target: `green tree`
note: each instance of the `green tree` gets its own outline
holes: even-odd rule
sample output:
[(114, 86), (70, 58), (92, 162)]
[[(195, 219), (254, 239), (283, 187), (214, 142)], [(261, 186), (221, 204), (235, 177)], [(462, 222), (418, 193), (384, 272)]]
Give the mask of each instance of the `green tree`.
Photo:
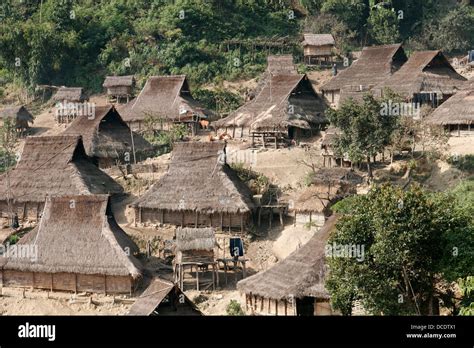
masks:
[(442, 295), (436, 285), (442, 280), (450, 281), (453, 279), (472, 275), (474, 260), (474, 247), (472, 243), (464, 246), (458, 245), (457, 253), (453, 253), (453, 241), (465, 241), (467, 236), (473, 236), (474, 231), (467, 216), (452, 208), (456, 201), (448, 196), (429, 193), (416, 186), (410, 187), (406, 190), (388, 185), (374, 187), (367, 195), (358, 197), (355, 205), (350, 203), (350, 209), (345, 211), (336, 226), (336, 230), (327, 244), (347, 246), (356, 245), (364, 247), (363, 258), (339, 257), (327, 257), (330, 271), (326, 285), (331, 295), (333, 305), (347, 315), (351, 314), (351, 307), (358, 299), (369, 313), (380, 315), (435, 314), (433, 299)]
[(399, 26), (397, 14), (394, 9), (392, 10), (381, 7), (370, 10), (370, 15), (368, 19), (369, 29), (369, 33), (373, 40), (377, 44), (390, 44), (397, 43), (400, 39)]
[(392, 134), (398, 122), (398, 118), (390, 114), (389, 110), (386, 115), (382, 111), (382, 105), (388, 105), (388, 101), (390, 96), (380, 102), (371, 95), (365, 95), (362, 102), (358, 103), (351, 99), (341, 105), (338, 110), (328, 110), (328, 116), (330, 123), (341, 129), (341, 133), (336, 140), (336, 148), (340, 154), (346, 154), (352, 162), (358, 162), (367, 160), (367, 166), (369, 178), (372, 178), (372, 173), (370, 159), (377, 154), (384, 150), (384, 148), (390, 144)]

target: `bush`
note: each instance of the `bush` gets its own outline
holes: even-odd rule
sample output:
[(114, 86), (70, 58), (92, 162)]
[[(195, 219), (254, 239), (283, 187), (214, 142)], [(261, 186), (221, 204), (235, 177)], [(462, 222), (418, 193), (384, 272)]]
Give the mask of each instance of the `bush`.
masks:
[(229, 304), (227, 305), (226, 310), (227, 315), (232, 316), (241, 316), (245, 315), (243, 311), (239, 302), (235, 300), (231, 300)]
[(474, 155), (467, 155), (463, 156), (452, 156), (448, 159), (448, 163), (452, 164), (454, 166), (458, 169), (469, 173), (474, 173)]

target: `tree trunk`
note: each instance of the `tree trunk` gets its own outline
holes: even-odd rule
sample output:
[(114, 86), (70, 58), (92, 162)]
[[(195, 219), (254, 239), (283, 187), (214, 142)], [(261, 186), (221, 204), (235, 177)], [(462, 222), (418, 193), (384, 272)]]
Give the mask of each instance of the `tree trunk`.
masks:
[(370, 162), (370, 156), (367, 156), (367, 164), (368, 176), (371, 180), (373, 177), (372, 170)]

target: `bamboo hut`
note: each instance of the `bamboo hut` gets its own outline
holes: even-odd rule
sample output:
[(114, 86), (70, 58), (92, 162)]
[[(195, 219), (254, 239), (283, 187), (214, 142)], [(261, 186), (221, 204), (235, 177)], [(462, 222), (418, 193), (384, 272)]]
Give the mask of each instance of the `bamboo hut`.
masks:
[(123, 118), (133, 130), (146, 130), (147, 122), (154, 130), (170, 130), (176, 124), (183, 124), (187, 126), (191, 134), (196, 134), (200, 126), (199, 121), (212, 116), (212, 113), (204, 108), (192, 98), (188, 82), (185, 75), (172, 75), (170, 76), (153, 76), (149, 78), (139, 95), (128, 103), (122, 106), (119, 110)]
[(433, 113), (427, 117), (426, 122), (432, 125), (444, 126), (453, 136), (474, 136), (474, 80), (470, 80), (466, 84), (463, 89), (459, 91), (451, 97), (443, 104), (433, 111)]
[(304, 51), (304, 58), (305, 64), (310, 65), (314, 64), (315, 61), (320, 63), (322, 61), (327, 62), (331, 60), (333, 53), (333, 49), (335, 45), (334, 37), (330, 34), (318, 34), (304, 33), (304, 39), (302, 44)]
[(322, 228), (304, 245), (270, 268), (238, 282), (237, 287), (245, 298), (245, 306), (247, 314), (260, 315), (295, 315), (299, 316), (328, 315), (334, 314), (329, 302), (330, 296), (324, 285), (326, 272), (325, 259), (325, 248), (328, 238), (335, 227), (336, 217), (332, 216), (326, 222)]
[(29, 124), (34, 122), (34, 119), (30, 112), (27, 110), (25, 106), (14, 106), (8, 107), (0, 110), (0, 124), (4, 124), (3, 123), (5, 119), (10, 119), (15, 124), (17, 132), (22, 136), (28, 131), (30, 127)]
[(364, 47), (359, 58), (350, 66), (332, 78), (329, 82), (322, 86), (323, 95), (336, 109), (341, 103), (349, 98), (358, 99), (373, 88), (388, 78), (402, 66), (408, 60), (400, 43), (391, 45), (387, 45), (368, 47)]
[(171, 161), (168, 172), (141, 197), (136, 200), (132, 205), (135, 211), (135, 223), (154, 223), (169, 224), (184, 227), (213, 227), (243, 230), (251, 221), (251, 212), (254, 206), (249, 188), (242, 182), (228, 165), (225, 159), (225, 144), (220, 142), (211, 143), (197, 142), (181, 142), (174, 145)]
[(81, 292), (104, 293), (132, 293), (141, 274), (139, 261), (132, 255), (138, 251), (137, 247), (115, 221), (111, 213), (107, 195), (69, 195), (55, 198), (48, 197), (40, 223), (16, 244), (20, 247), (34, 247), (35, 252), (30, 254), (16, 255), (7, 257), (0, 271), (4, 286), (13, 286), (38, 288), (42, 289)]
[(85, 152), (81, 137), (77, 136), (43, 136), (41, 137), (30, 137), (26, 138), (25, 144), (20, 158), (15, 168), (0, 176), (0, 215), (5, 216), (11, 216), (17, 212), (19, 219), (37, 221), (43, 209), (46, 197), (54, 195), (60, 196), (71, 194), (123, 194), (123, 188), (107, 175), (95, 166)]
[(321, 154), (323, 158), (323, 167), (327, 167), (331, 168), (337, 166), (343, 167), (352, 166), (351, 161), (339, 153), (336, 148), (336, 141), (340, 133), (340, 129), (336, 127), (331, 126), (326, 129), (321, 140)]
[(275, 147), (284, 146), (288, 144), (290, 140), (296, 140), (316, 134), (327, 121), (324, 115), (325, 105), (323, 99), (318, 96), (307, 76), (302, 74), (283, 72), (272, 73), (272, 64), (263, 79), (262, 85), (258, 87), (256, 96), (228, 116), (211, 124), (217, 131), (221, 130), (235, 138), (244, 138), (251, 139), (252, 146)]
[(184, 290), (184, 280), (186, 269), (192, 272), (194, 267), (196, 278), (196, 289), (199, 290), (202, 285), (203, 273), (207, 271), (211, 266), (212, 278), (212, 286), (215, 290), (218, 270), (214, 255), (214, 249), (216, 242), (215, 232), (213, 228), (182, 228), (178, 227), (176, 230), (176, 254), (174, 270), (176, 283), (180, 284), (180, 288)]
[(52, 96), (52, 101), (55, 102), (55, 116), (56, 122), (60, 123), (68, 123), (78, 116), (84, 115), (86, 112), (83, 110), (88, 109), (82, 104), (88, 100), (83, 91), (83, 88), (79, 87), (62, 87)]
[(441, 51), (435, 50), (433, 51), (424, 51), (414, 52), (400, 69), (387, 79), (374, 88), (375, 95), (380, 97), (384, 95), (385, 89), (389, 89), (409, 101), (418, 105), (428, 105), (435, 108), (446, 100), (462, 87), (467, 79), (458, 74)]
[(118, 103), (125, 100), (127, 104), (133, 96), (133, 89), (135, 84), (135, 80), (133, 75), (127, 76), (106, 76), (103, 86), (107, 91), (108, 102), (114, 101)]
[(92, 158), (99, 168), (108, 168), (118, 164), (134, 163), (145, 159), (153, 150), (153, 146), (140, 135), (132, 132), (128, 126), (122, 119), (115, 106), (108, 106), (96, 107), (94, 117), (77, 117), (62, 134), (67, 135), (82, 136), (84, 146), (87, 155)]
[(170, 316), (174, 315), (179, 316), (197, 316), (202, 314), (197, 307), (180, 289), (177, 285), (162, 279), (154, 278), (151, 283), (135, 302), (130, 309), (128, 315), (135, 316)]

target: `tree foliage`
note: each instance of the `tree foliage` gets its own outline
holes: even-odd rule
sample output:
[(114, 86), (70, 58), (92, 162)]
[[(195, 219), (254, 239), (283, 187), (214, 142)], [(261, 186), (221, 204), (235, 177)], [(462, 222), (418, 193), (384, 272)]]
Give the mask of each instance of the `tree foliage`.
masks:
[(442, 194), (431, 194), (414, 185), (405, 191), (400, 188), (385, 185), (373, 188), (366, 196), (357, 197), (356, 204), (347, 205), (328, 244), (364, 246), (364, 256), (362, 262), (352, 258), (327, 258), (330, 269), (330, 275), (326, 285), (331, 294), (333, 305), (347, 315), (351, 313), (351, 308), (356, 300), (361, 301), (365, 309), (373, 314), (396, 315), (419, 314), (434, 314), (432, 303), (434, 297), (441, 296), (436, 285), (440, 280), (451, 281), (472, 275), (474, 260), (474, 228), (470, 221), (471, 217), (460, 209), (452, 209), (456, 202), (453, 197)]

